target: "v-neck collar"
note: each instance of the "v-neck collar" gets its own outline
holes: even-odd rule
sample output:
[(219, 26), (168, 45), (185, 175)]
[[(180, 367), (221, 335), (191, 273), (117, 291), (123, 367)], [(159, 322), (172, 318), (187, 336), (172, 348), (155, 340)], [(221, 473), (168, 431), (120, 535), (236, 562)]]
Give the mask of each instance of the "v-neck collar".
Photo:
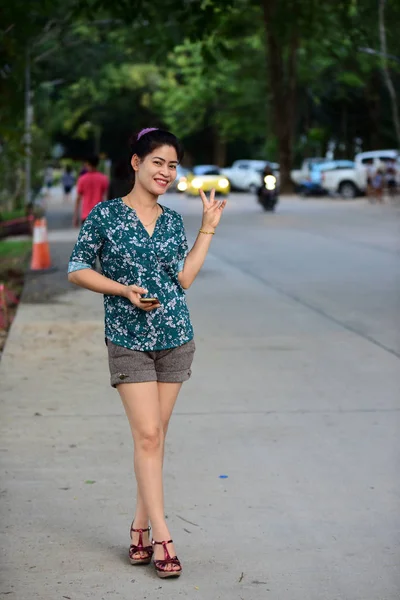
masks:
[(139, 225), (150, 240), (153, 239), (156, 232), (162, 219), (164, 218), (165, 214), (165, 208), (162, 204), (157, 203), (160, 207), (162, 211), (158, 217), (156, 221), (155, 226), (151, 236), (139, 218), (135, 209), (129, 206), (125, 203), (121, 196), (120, 200), (122, 204), (123, 204)]

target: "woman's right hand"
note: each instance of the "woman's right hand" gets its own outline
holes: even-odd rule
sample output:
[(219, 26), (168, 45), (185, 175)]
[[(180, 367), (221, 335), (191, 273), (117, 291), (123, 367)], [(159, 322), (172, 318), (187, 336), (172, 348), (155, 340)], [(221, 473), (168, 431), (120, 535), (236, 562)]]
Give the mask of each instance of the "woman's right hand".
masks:
[(140, 300), (142, 295), (148, 293), (148, 290), (139, 286), (133, 285), (125, 286), (125, 288), (123, 291), (123, 296), (127, 298), (132, 304), (138, 308), (147, 312), (155, 309), (161, 306), (159, 302), (153, 303), (154, 304), (142, 303)]

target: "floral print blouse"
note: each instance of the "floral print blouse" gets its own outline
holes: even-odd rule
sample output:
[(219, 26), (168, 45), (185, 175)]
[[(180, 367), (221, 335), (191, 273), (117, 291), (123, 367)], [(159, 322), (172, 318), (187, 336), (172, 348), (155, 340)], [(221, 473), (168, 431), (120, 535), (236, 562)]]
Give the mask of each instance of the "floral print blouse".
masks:
[(193, 338), (193, 330), (186, 301), (185, 293), (178, 280), (178, 275), (183, 268), (188, 249), (182, 216), (170, 209), (161, 205), (163, 211), (158, 219), (152, 237), (148, 234), (134, 210), (127, 206), (120, 197), (96, 205), (89, 214), (81, 229), (70, 259), (68, 272), (95, 267), (96, 257), (99, 258), (102, 272), (106, 277), (126, 285), (138, 285), (146, 288), (149, 292), (148, 297), (155, 297), (159, 299), (161, 307), (148, 312), (136, 307), (124, 297), (104, 294), (105, 320), (105, 336), (113, 343), (133, 350), (146, 351), (162, 350), (182, 345)]

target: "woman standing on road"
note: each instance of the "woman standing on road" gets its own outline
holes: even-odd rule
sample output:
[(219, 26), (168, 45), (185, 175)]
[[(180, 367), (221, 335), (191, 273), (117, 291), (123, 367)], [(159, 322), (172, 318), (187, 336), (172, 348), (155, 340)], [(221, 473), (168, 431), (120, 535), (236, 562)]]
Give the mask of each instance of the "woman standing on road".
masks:
[[(195, 347), (192, 328), (184, 291), (193, 283), (203, 264), (227, 200), (217, 202), (212, 191), (209, 200), (201, 190), (203, 213), (202, 224), (193, 247), (189, 253), (182, 217), (174, 211), (158, 203), (158, 197), (167, 191), (176, 177), (176, 169), (183, 156), (183, 150), (177, 138), (169, 132), (155, 128), (147, 128), (138, 133), (131, 146), (134, 187), (126, 196), (95, 205), (82, 227), (69, 264), (69, 280), (82, 287), (104, 294), (105, 316), (105, 331), (112, 385), (120, 394), (131, 428), (134, 445), (134, 465), (137, 484), (136, 513), (130, 529), (131, 539), (129, 554), (131, 564), (149, 564), (153, 555), (157, 574), (161, 577), (179, 576), (182, 571), (165, 518), (162, 473), (165, 439), (171, 414), (183, 382), (189, 379)], [(97, 255), (100, 259), (103, 275), (94, 270)], [(150, 546), (150, 524), (154, 537)]]

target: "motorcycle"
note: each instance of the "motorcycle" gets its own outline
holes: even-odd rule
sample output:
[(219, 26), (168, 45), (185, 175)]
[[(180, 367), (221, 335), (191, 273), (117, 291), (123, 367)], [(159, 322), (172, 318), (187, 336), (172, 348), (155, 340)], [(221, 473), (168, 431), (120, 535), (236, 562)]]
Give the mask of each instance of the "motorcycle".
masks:
[(264, 210), (270, 212), (274, 211), (279, 199), (277, 184), (277, 178), (272, 174), (265, 174), (263, 177), (263, 185), (259, 188), (257, 193), (258, 199), (259, 204), (262, 206)]

